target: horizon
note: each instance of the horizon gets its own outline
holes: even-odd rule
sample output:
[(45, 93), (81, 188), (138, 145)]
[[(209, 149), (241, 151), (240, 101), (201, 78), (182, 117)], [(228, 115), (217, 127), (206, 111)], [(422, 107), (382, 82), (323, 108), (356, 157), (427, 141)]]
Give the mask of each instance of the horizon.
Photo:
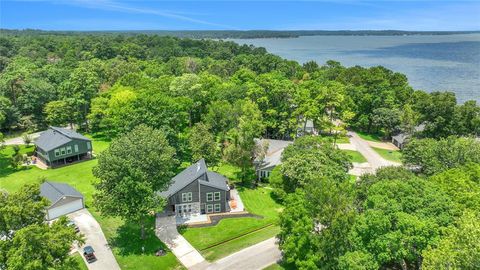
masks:
[(480, 22), (477, 18), (480, 11), (480, 2), (476, 1), (366, 1), (339, 0), (321, 1), (248, 1), (242, 2), (230, 1), (146, 1), (104, 0), (7, 0), (0, 2), (0, 28), (9, 29), (40, 29), (46, 31), (383, 31), (389, 29), (402, 29), (394, 31), (480, 31)]

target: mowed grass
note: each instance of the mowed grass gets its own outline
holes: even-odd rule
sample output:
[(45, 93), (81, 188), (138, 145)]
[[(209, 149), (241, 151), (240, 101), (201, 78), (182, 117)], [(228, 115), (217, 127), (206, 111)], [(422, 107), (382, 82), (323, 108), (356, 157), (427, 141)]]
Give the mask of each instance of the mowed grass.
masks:
[(385, 159), (391, 161), (401, 163), (401, 159), (402, 155), (400, 151), (396, 150), (389, 150), (373, 147), (372, 147), (377, 153)]
[(359, 152), (358, 151), (350, 150), (341, 150), (346, 153), (350, 156), (350, 158), (351, 162), (360, 163), (362, 163), (367, 162), (366, 158)]
[[(13, 150), (8, 147), (0, 152), (0, 189), (4, 189), (10, 192), (18, 191), (23, 185), (31, 183), (39, 183), (43, 178), (51, 181), (68, 183), (80, 191), (85, 197), (86, 206), (100, 224), (119, 264), (122, 269), (138, 269), (142, 270), (153, 269), (181, 269), (182, 267), (172, 253), (168, 252), (166, 256), (161, 257), (157, 257), (153, 254), (160, 248), (167, 249), (164, 245), (155, 235), (153, 230), (154, 224), (153, 216), (150, 221), (145, 242), (140, 239), (140, 229), (138, 225), (126, 222), (119, 218), (115, 218), (103, 216), (93, 208), (93, 196), (94, 191), (93, 182), (96, 180), (92, 173), (92, 169), (97, 163), (96, 159), (90, 160), (55, 169), (42, 170), (32, 166), (27, 168), (17, 169), (13, 169), (7, 166), (3, 166), (10, 156)], [(94, 138), (93, 143), (94, 153), (99, 153), (108, 147), (109, 142), (98, 138)], [(142, 246), (145, 246), (145, 254), (142, 253)]]
[(74, 259), (78, 266), (78, 268), (76, 269), (83, 270), (88, 270), (88, 268), (85, 263), (83, 259), (81, 254), (78, 252), (77, 252), (72, 255)]
[[(274, 201), (271, 195), (271, 189), (265, 188), (249, 189), (243, 188), (240, 190), (240, 195), (247, 211), (263, 217), (259, 218), (246, 217), (242, 218), (231, 218), (222, 220), (215, 226), (200, 228), (186, 228), (182, 233), (185, 238), (209, 260), (215, 260), (230, 254), (241, 249), (272, 237), (278, 233), (278, 215), (281, 211), (282, 207)], [(267, 228), (256, 231), (258, 229), (271, 224), (273, 225)], [(223, 243), (217, 247), (207, 248), (220, 243)], [(224, 243), (221, 242), (228, 241)]]
[(381, 142), (382, 140), (380, 136), (376, 134), (371, 134), (363, 132), (357, 131), (356, 132), (360, 138), (361, 138), (368, 141)]

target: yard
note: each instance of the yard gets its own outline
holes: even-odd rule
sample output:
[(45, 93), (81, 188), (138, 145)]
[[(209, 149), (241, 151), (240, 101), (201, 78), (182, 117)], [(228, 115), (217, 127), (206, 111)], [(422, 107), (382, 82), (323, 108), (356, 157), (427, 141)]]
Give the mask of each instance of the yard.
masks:
[(359, 131), (355, 131), (358, 135), (361, 138), (368, 141), (380, 142), (382, 141), (381, 137), (377, 134), (372, 134), (364, 132)]
[(282, 208), (271, 198), (271, 192), (270, 188), (261, 187), (254, 189), (240, 188), (240, 195), (248, 212), (264, 217), (262, 218), (255, 218), (251, 217), (243, 218), (232, 218), (221, 220), (216, 226), (200, 228), (188, 228), (182, 231), (183, 236), (197, 249), (199, 250), (206, 259), (212, 261), (228, 255), (246, 247), (275, 236), (280, 231), (277, 225), (278, 219), (278, 215)]
[(402, 155), (400, 151), (396, 150), (389, 150), (373, 147), (372, 147), (377, 153), (385, 159), (391, 161), (401, 163), (401, 157)]
[[(126, 223), (120, 219), (102, 216), (92, 206), (94, 188), (92, 184), (95, 179), (92, 173), (92, 168), (96, 165), (97, 160), (91, 160), (55, 169), (43, 170), (33, 167), (18, 169), (14, 169), (8, 166), (8, 159), (14, 151), (8, 146), (0, 152), (0, 188), (9, 191), (15, 191), (25, 184), (30, 183), (40, 182), (42, 178), (52, 181), (64, 182), (73, 186), (77, 189), (85, 196), (86, 206), (100, 224), (105, 235), (109, 243), (113, 248), (114, 254), (119, 264), (122, 269), (176, 269), (182, 267), (173, 254), (169, 252), (165, 257), (158, 257), (154, 256), (154, 252), (159, 248), (164, 246), (154, 234), (153, 229), (153, 216), (151, 222), (151, 229), (147, 233), (147, 240), (143, 243), (140, 239), (140, 228), (135, 224)], [(95, 153), (98, 153), (107, 148), (110, 142), (95, 137), (92, 142)], [(142, 254), (141, 245), (145, 246), (145, 253), (149, 255)], [(24, 146), (21, 151), (25, 151)]]
[(367, 162), (366, 158), (359, 152), (358, 151), (350, 150), (341, 150), (350, 156), (350, 158), (351, 162), (360, 163), (362, 163)]

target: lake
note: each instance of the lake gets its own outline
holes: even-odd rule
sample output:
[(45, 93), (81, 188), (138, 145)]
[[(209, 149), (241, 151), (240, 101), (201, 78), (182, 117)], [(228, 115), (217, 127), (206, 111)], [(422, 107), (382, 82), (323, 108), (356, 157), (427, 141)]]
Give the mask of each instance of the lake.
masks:
[(329, 60), (339, 61), (345, 66), (353, 66), (358, 65), (367, 67), (381, 65), (400, 73), (406, 74), (411, 85), (416, 89), (424, 90), (428, 92), (437, 91), (452, 91), (456, 93), (458, 102), (462, 103), (467, 100), (475, 100), (480, 103), (480, 34), (467, 34), (463, 35), (421, 35), (399, 36), (302, 36), (297, 38), (241, 39), (232, 40), (241, 44), (251, 44), (255, 46), (264, 47), (270, 52), (291, 60), (295, 60), (301, 63), (312, 60), (322, 64)]

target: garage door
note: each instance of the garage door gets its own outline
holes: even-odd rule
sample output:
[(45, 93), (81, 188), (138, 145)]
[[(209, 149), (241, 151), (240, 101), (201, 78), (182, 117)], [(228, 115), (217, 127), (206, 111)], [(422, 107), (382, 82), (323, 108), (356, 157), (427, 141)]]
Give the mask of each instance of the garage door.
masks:
[(73, 201), (57, 207), (52, 208), (48, 210), (50, 220), (61, 216), (78, 210), (83, 208), (83, 206), (82, 199), (78, 199)]

